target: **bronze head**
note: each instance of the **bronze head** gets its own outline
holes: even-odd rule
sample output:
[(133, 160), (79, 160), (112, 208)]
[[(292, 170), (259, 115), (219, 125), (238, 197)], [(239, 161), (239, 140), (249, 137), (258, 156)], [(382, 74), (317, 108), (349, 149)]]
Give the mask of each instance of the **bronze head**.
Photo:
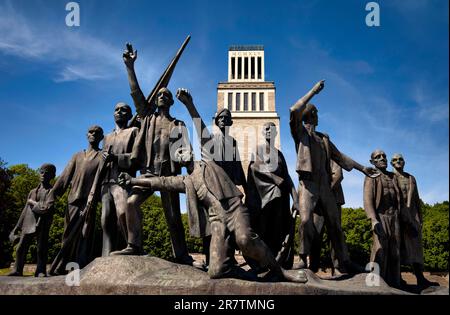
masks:
[(132, 117), (132, 112), (131, 107), (127, 104), (122, 102), (118, 102), (120, 103), (117, 103), (114, 110), (114, 114), (115, 122), (119, 124), (127, 123)]
[(403, 171), (403, 169), (405, 165), (405, 161), (401, 153), (396, 153), (392, 156), (391, 161), (391, 166), (395, 168), (395, 169), (399, 171)]
[(306, 106), (303, 117), (303, 119), (302, 119), (304, 123), (309, 124), (313, 126), (317, 126), (318, 124), (318, 111), (315, 105), (308, 103)]
[(169, 107), (174, 104), (174, 102), (172, 94), (169, 89), (168, 90), (165, 86), (158, 91), (157, 96), (156, 105), (159, 107)]
[(387, 166), (387, 160), (385, 152), (379, 149), (373, 151), (371, 155), (370, 163), (376, 167), (378, 169), (382, 170), (386, 170)]
[(89, 127), (87, 132), (87, 136), (88, 142), (92, 145), (97, 146), (104, 137), (104, 133), (102, 128), (101, 127), (97, 125), (92, 125), (94, 126)]
[(215, 119), (215, 124), (222, 130), (226, 127), (228, 127), (232, 125), (233, 124), (232, 117), (230, 110), (224, 108), (216, 114)]
[(52, 179), (56, 176), (56, 168), (53, 164), (47, 163), (45, 163), (41, 165), (39, 169), (39, 172), (41, 183), (45, 184), (49, 184)]

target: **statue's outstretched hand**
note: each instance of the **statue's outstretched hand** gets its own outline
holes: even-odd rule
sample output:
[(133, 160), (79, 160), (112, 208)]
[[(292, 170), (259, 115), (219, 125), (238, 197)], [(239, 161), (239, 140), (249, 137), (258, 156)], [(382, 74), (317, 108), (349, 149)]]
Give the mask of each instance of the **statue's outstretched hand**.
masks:
[(129, 188), (127, 187), (131, 186), (131, 181), (132, 177), (128, 174), (124, 172), (121, 172), (118, 177), (118, 181), (119, 185), (125, 188)]
[(135, 61), (137, 58), (137, 50), (134, 50), (133, 52), (133, 48), (130, 42), (126, 44), (126, 49), (123, 54), (123, 58), (124, 62), (127, 66), (133, 66)]
[(192, 97), (188, 90), (183, 88), (179, 88), (177, 91), (176, 96), (180, 101), (181, 102), (186, 105), (191, 104), (192, 104)]
[(362, 171), (366, 176), (373, 178), (377, 177), (379, 174), (379, 173), (375, 168), (369, 167), (364, 167)]

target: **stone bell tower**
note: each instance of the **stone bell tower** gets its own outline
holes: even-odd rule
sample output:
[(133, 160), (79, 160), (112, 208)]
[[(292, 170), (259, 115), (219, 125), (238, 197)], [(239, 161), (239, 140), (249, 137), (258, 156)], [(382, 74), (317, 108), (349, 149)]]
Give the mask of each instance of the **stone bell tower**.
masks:
[(231, 46), (228, 51), (228, 80), (225, 82), (219, 82), (217, 89), (217, 112), (226, 107), (232, 112), (233, 124), (230, 129), (230, 134), (238, 141), (240, 156), (246, 174), (251, 154), (258, 144), (262, 144), (264, 140), (262, 136), (262, 126), (267, 122), (273, 122), (277, 127), (278, 134), (274, 145), (279, 149), (280, 145), (279, 115), (278, 117), (275, 106), (275, 86), (273, 81), (265, 81), (265, 70), (264, 47), (261, 45), (241, 46)]

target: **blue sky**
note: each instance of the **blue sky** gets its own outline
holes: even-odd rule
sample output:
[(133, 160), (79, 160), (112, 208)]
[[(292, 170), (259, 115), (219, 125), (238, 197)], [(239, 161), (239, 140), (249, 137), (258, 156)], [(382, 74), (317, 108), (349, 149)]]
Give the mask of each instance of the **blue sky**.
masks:
[[(189, 88), (202, 116), (206, 118), (214, 115), (217, 99), (216, 84), (227, 79), (227, 49), (232, 44), (260, 44), (265, 46), (266, 66), (266, 80), (275, 81), (277, 110), (281, 118), (281, 146), (294, 177), (295, 151), (288, 127), (289, 107), (321, 78), (326, 80), (325, 90), (312, 101), (319, 107), (319, 130), (327, 133), (340, 150), (363, 164), (367, 164), (372, 150), (383, 148), (389, 157), (396, 152), (404, 153), (407, 171), (416, 176), (422, 199), (430, 203), (448, 200), (449, 163), (448, 16), (448, 0), (378, 1), (381, 11), (381, 27), (369, 28), (365, 23), (367, 1), (154, 1), (78, 1), (81, 11), (81, 27), (70, 28), (65, 25), (65, 6), (68, 1), (0, 1), (0, 157), (11, 165), (25, 162), (35, 169), (44, 162), (55, 162), (59, 174), (74, 153), (86, 147), (86, 129), (93, 124), (100, 124), (107, 133), (113, 129), (113, 107), (119, 101), (131, 102), (125, 69), (121, 57), (125, 43), (129, 41), (138, 49), (137, 73), (144, 92), (148, 93), (186, 36), (191, 33), (191, 40), (178, 64), (169, 86), (174, 91), (180, 87)], [(346, 174), (343, 184), (348, 207), (362, 206), (363, 175), (355, 171)], [(186, 109), (177, 101), (172, 110), (175, 117), (190, 122)]]

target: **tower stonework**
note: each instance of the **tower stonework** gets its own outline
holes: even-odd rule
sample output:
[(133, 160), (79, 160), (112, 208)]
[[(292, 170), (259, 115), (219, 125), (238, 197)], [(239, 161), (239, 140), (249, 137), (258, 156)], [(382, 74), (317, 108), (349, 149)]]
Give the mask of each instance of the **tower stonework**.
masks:
[(255, 149), (257, 145), (263, 143), (262, 130), (263, 125), (268, 122), (273, 122), (277, 127), (278, 134), (275, 141), (275, 147), (280, 148), (280, 140), (279, 117), (277, 114), (275, 106), (275, 86), (273, 81), (265, 81), (265, 70), (264, 47), (260, 45), (252, 46), (231, 46), (228, 51), (228, 80), (225, 82), (219, 82), (217, 89), (217, 112), (226, 107), (232, 112), (233, 124), (230, 129), (230, 135), (234, 137), (238, 142), (240, 155), (243, 167), (246, 174), (251, 154)]

